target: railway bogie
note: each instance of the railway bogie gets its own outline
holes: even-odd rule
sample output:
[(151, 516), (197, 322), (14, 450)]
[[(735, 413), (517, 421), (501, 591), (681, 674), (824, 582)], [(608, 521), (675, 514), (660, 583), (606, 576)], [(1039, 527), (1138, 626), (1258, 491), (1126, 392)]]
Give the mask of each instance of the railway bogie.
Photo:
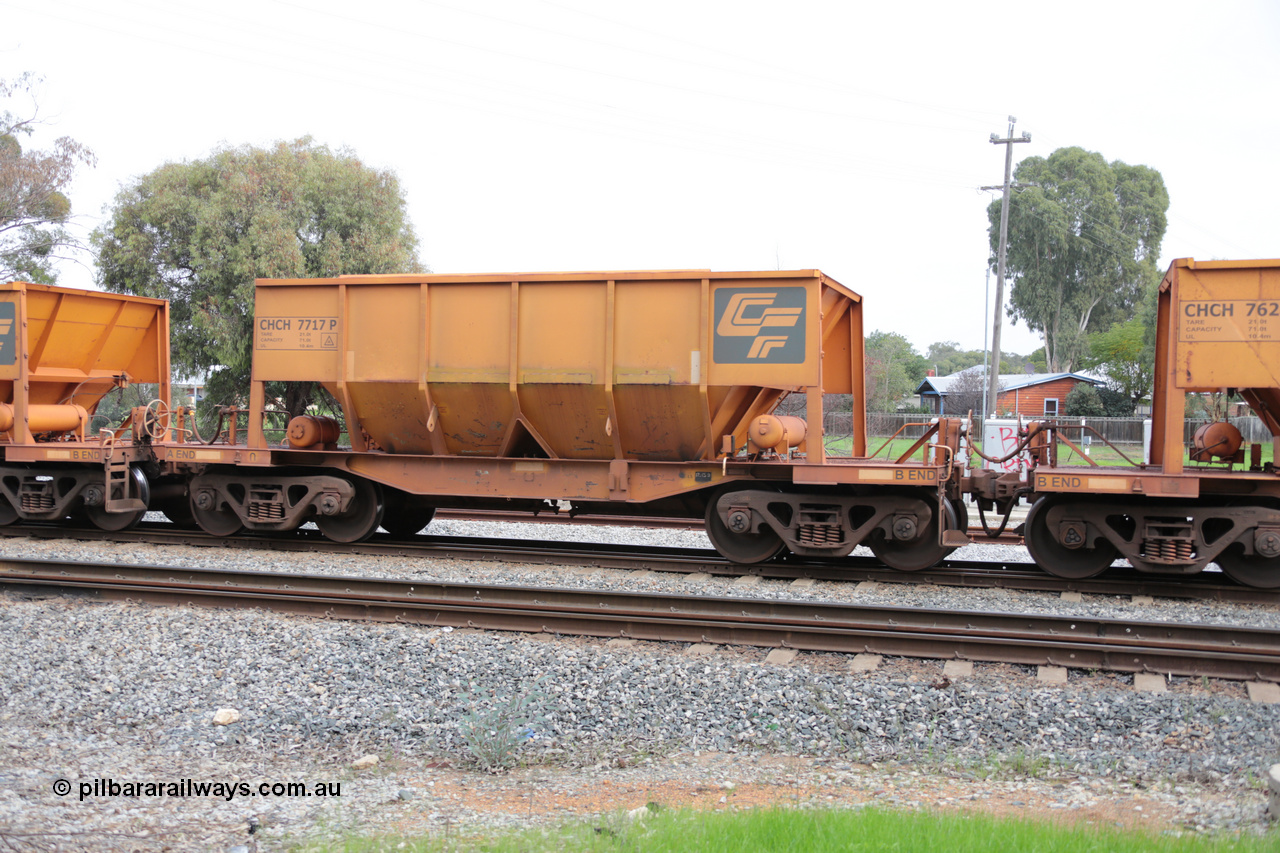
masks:
[(192, 478), (189, 489), (192, 506), (198, 518), (224, 517), (231, 513), (249, 530), (267, 532), (292, 530), (314, 517), (335, 516), (350, 512), (357, 499), (357, 489), (349, 479), (331, 474), (294, 474), (286, 470), (247, 471), (232, 469), (204, 471)]
[(1168, 574), (1195, 574), (1214, 561), (1233, 579), (1253, 586), (1280, 587), (1280, 510), (1266, 506), (1160, 500), (1140, 502), (1054, 495), (1038, 500), (1027, 517), (1025, 540), (1034, 559), (1052, 573), (1071, 578), (1094, 577), (1121, 557), (1139, 571)]
[(953, 548), (943, 544), (942, 530), (963, 533), (951, 501), (944, 502), (940, 513), (936, 490), (903, 490), (896, 492), (861, 489), (833, 489), (820, 492), (800, 492), (754, 487), (728, 487), (711, 498), (706, 515), (708, 536), (718, 551), (735, 562), (750, 564), (764, 561), (785, 550), (800, 555), (838, 558), (850, 554), (858, 544), (866, 544), (885, 564), (903, 571), (913, 571), (933, 566)]
[(31, 521), (58, 521), (84, 506), (100, 505), (106, 500), (102, 470), (84, 466), (26, 465), (0, 465), (0, 523), (11, 524), (20, 519)]

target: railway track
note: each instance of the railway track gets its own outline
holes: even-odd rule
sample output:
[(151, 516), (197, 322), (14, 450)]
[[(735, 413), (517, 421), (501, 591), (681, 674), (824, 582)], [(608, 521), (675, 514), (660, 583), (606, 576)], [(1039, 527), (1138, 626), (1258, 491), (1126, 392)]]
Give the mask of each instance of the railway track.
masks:
[(218, 537), (157, 522), (118, 532), (47, 525), (14, 525), (0, 528), (0, 536), (143, 542), (148, 544), (243, 548), (279, 551), (348, 553), (517, 562), (732, 576), (754, 574), (766, 579), (791, 580), (803, 578), (826, 581), (922, 584), (978, 588), (997, 588), (1119, 596), (1147, 595), (1153, 597), (1280, 605), (1280, 590), (1264, 590), (1236, 585), (1216, 571), (1183, 578), (1155, 576), (1119, 567), (1095, 579), (1070, 580), (1048, 575), (1029, 563), (947, 559), (932, 569), (908, 573), (889, 569), (872, 557), (850, 556), (834, 562), (789, 556), (747, 568), (731, 563), (708, 549), (553, 541), (536, 541), (473, 537), (418, 535), (407, 541), (381, 537), (357, 544), (335, 544), (315, 531), (302, 529), (283, 536), (246, 535)]
[(694, 642), (788, 648), (815, 652), (860, 653), (1042, 665), (1263, 681), (1280, 681), (1280, 632), (1265, 629), (1050, 616), (698, 596), (648, 595), (591, 590), (497, 586), (174, 567), (11, 559), (0, 561), (0, 583), (16, 591), (72, 593), (100, 600), (146, 601), (160, 604), (263, 608), (318, 617), (677, 642)]
[[(434, 518), (457, 521), (475, 521), (501, 523), (528, 523), (579, 524), (597, 526), (641, 527), (688, 530), (704, 530), (705, 524), (701, 519), (637, 516), (575, 515), (555, 513), (506, 512), (493, 510), (466, 510), (440, 509), (435, 512)], [(1022, 523), (1023, 516), (1015, 516), (1015, 520), (1010, 520), (1010, 529), (990, 537), (981, 527), (969, 527), (968, 534), (976, 544), (1021, 544), (1023, 537), (1012, 529)], [(991, 527), (998, 527), (998, 519), (991, 519)]]

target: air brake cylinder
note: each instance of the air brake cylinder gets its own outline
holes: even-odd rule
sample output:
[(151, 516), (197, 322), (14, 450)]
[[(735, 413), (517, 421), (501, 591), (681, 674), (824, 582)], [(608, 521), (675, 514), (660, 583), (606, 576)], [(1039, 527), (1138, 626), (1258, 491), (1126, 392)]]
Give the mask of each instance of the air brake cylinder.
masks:
[(791, 416), (762, 415), (752, 420), (748, 429), (748, 450), (753, 453), (769, 451), (784, 453), (804, 441), (807, 431), (807, 424), (803, 419)]
[[(32, 433), (62, 433), (79, 431), (82, 425), (88, 425), (89, 415), (84, 407), (74, 404), (32, 404), (27, 407), (27, 425)], [(7, 432), (13, 429), (15, 422), (15, 408), (9, 403), (0, 403), (0, 432)]]
[(1196, 430), (1193, 439), (1193, 448), (1190, 455), (1193, 460), (1202, 461), (1210, 457), (1225, 460), (1233, 459), (1240, 449), (1243, 439), (1238, 428), (1228, 422), (1216, 421), (1202, 426)]
[(341, 429), (336, 419), (320, 416), (300, 415), (290, 421), (287, 431), (289, 445), (294, 448), (306, 448), (318, 445), (325, 446), (337, 444)]

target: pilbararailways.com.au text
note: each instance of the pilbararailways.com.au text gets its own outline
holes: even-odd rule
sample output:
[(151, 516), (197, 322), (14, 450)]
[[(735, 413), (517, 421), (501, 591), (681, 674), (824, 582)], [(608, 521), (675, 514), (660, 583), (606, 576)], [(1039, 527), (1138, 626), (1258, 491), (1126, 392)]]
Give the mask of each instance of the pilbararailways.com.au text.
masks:
[[(248, 782), (224, 781), (199, 781), (188, 779), (173, 781), (137, 780), (118, 781), (112, 778), (81, 781), (77, 783), (79, 799), (126, 797), (134, 798), (147, 797), (189, 798), (204, 797), (217, 797), (230, 801), (238, 797), (341, 797), (341, 782), (321, 781), (310, 784), (303, 782), (263, 782), (255, 786)], [(60, 778), (53, 783), (53, 792), (59, 796), (66, 796), (72, 792), (73, 787), (70, 781)]]

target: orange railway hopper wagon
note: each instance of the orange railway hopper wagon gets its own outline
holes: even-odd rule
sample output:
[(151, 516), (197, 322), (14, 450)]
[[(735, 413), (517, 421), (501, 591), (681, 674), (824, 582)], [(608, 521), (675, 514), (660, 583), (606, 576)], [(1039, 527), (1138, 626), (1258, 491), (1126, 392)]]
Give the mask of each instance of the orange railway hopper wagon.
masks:
[(0, 285), (0, 493), (0, 524), (12, 524), (18, 520), (47, 521), (82, 513), (98, 526), (110, 530), (124, 529), (140, 520), (151, 500), (151, 483), (143, 468), (154, 465), (153, 441), (167, 440), (167, 405), (157, 402), (154, 409), (139, 408), (122, 428), (93, 432), (90, 421), (107, 392), (135, 383), (155, 383), (159, 400), (169, 400), (168, 312), (165, 301), (18, 282)]
[(1160, 286), (1150, 456), (1141, 463), (1122, 467), (1064, 467), (1054, 463), (1066, 426), (1038, 425), (1028, 444), (1039, 462), (1029, 477), (1036, 499), (1026, 521), (1025, 540), (1032, 555), (1045, 570), (1066, 577), (1088, 577), (1103, 571), (1119, 556), (1141, 571), (1190, 574), (1215, 561), (1234, 580), (1257, 587), (1280, 588), (1280, 476), (1273, 461), (1263, 462), (1263, 444), (1244, 445), (1240, 429), (1223, 417), (1197, 430), (1189, 445), (1183, 443), (1187, 395), (1241, 396), (1270, 432), (1273, 455), (1280, 452), (1280, 260), (1198, 262), (1183, 258), (1172, 263)]
[[(931, 565), (964, 539), (954, 458), (959, 443), (960, 423), (945, 421), (917, 446), (920, 459), (865, 460), (862, 303), (859, 295), (817, 271), (719, 273), (697, 270), (499, 275), (390, 275), (257, 281), (253, 377), (247, 446), (206, 449), (224, 463), (192, 466), (191, 505), (196, 521), (211, 532), (287, 529), (311, 519), (331, 538), (353, 542), (383, 528), (396, 534), (420, 531), (437, 507), (572, 508), (570, 512), (703, 517), (714, 546), (741, 564), (763, 561), (786, 549), (802, 554), (842, 556), (865, 541), (890, 565), (912, 570)], [(261, 428), (269, 382), (319, 382), (341, 406), (341, 423), (313, 414), (293, 420), (283, 447)], [(852, 446), (845, 457), (832, 457), (824, 447), (824, 394), (852, 394)], [(791, 394), (805, 395), (804, 418), (779, 416), (778, 403)]]

